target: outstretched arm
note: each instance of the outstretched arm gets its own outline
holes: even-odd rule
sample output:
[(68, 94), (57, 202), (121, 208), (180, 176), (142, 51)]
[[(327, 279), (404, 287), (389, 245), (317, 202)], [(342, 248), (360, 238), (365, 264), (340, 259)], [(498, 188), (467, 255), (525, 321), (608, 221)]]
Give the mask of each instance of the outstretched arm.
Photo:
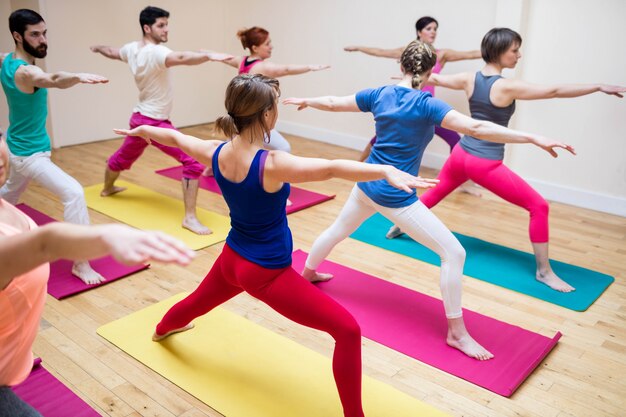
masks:
[(141, 125), (131, 130), (121, 129), (114, 129), (114, 132), (122, 136), (138, 136), (147, 140), (151, 139), (161, 144), (179, 148), (192, 157), (205, 165), (210, 165), (215, 149), (223, 142), (216, 140), (203, 140), (193, 136), (187, 135), (173, 129), (162, 128), (145, 125)]
[(356, 98), (355, 94), (350, 96), (344, 96), (340, 97), (336, 96), (326, 96), (314, 98), (287, 98), (283, 100), (283, 104), (298, 105), (298, 110), (302, 110), (308, 107), (311, 107), (320, 110), (335, 112), (361, 112), (356, 102)]
[(251, 71), (253, 73), (259, 73), (271, 78), (275, 78), (290, 75), (296, 75), (314, 71), (324, 70), (330, 68), (330, 65), (307, 65), (277, 64), (264, 61), (253, 67)]
[(167, 55), (165, 62), (166, 67), (169, 67), (181, 65), (196, 65), (211, 61), (223, 62), (233, 58), (233, 56), (226, 54), (203, 50), (202, 51), (196, 52), (192, 51), (172, 52)]
[(458, 90), (468, 90), (468, 84), (473, 83), (474, 74), (468, 73), (459, 73), (455, 74), (447, 75), (435, 74), (431, 74), (427, 82), (427, 84)]
[(128, 265), (141, 263), (151, 260), (168, 263), (173, 262), (185, 265), (189, 263), (195, 254), (180, 241), (160, 232), (141, 231), (124, 225), (116, 224), (92, 226), (77, 225), (68, 223), (54, 222), (31, 231), (8, 237), (0, 237), (0, 290), (5, 288), (15, 277), (27, 272), (42, 264), (59, 259), (84, 260), (95, 258), (110, 254), (117, 260)]
[(452, 62), (464, 60), (481, 59), (481, 50), (462, 51), (458, 51), (450, 49), (441, 49), (437, 51), (437, 55), (440, 62), (444, 65), (448, 62)]
[(575, 155), (575, 149), (570, 145), (549, 139), (542, 136), (510, 129), (491, 122), (476, 120), (462, 114), (454, 110), (450, 110), (442, 121), (441, 126), (445, 128), (491, 142), (504, 143), (531, 143), (543, 149), (549, 153), (554, 157), (558, 156), (554, 148), (562, 148)]
[[(237, 69), (239, 69), (240, 64), (243, 59), (243, 56), (235, 56), (226, 54), (222, 54), (227, 56), (227, 58), (219, 61)], [(201, 50), (200, 52), (212, 54), (215, 54), (216, 52), (208, 50)]]
[(546, 99), (553, 98), (567, 98), (583, 96), (597, 92), (601, 92), (610, 95), (614, 95), (621, 98), (626, 91), (626, 87), (603, 84), (570, 84), (548, 85), (540, 85), (528, 83), (520, 80), (508, 79), (500, 80), (502, 86), (500, 89), (505, 96), (511, 100), (519, 99), (524, 100)]
[(317, 158), (309, 158), (296, 156), (285, 152), (270, 152), (266, 162), (265, 171), (275, 182), (291, 182), (295, 183), (326, 180), (332, 178), (340, 178), (352, 181), (369, 181), (385, 179), (393, 186), (410, 194), (414, 188), (431, 188), (437, 184), (438, 180), (415, 177), (392, 166), (386, 165), (371, 164), (348, 160), (329, 160)]
[(95, 45), (90, 47), (90, 50), (95, 53), (99, 53), (107, 58), (117, 60), (121, 60), (120, 52), (120, 48), (113, 47), (104, 45)]
[(16, 83), (20, 89), (26, 90), (30, 90), (34, 88), (56, 88), (63, 89), (68, 88), (80, 83), (89, 84), (107, 83), (108, 79), (100, 75), (85, 73), (74, 73), (66, 72), (46, 73), (38, 67), (34, 65), (23, 65), (18, 68), (15, 77)]
[(371, 56), (387, 58), (395, 59), (399, 59), (404, 51), (405, 47), (401, 47), (390, 49), (378, 48), (374, 47), (358, 46), (348, 46), (344, 48), (344, 51), (351, 52), (361, 52)]

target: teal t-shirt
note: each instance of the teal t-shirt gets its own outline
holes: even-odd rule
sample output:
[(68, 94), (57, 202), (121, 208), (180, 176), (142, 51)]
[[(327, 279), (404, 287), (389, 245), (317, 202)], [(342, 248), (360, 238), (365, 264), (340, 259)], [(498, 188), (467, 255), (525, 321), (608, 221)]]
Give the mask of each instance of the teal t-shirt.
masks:
[(8, 147), (12, 154), (20, 156), (28, 156), (38, 152), (50, 151), (50, 139), (46, 130), (47, 108), (47, 89), (43, 88), (36, 89), (34, 93), (24, 93), (15, 86), (15, 74), (18, 68), (23, 65), (29, 65), (26, 61), (14, 58), (14, 52), (5, 57), (0, 70), (0, 79), (9, 108), (9, 127), (6, 133)]

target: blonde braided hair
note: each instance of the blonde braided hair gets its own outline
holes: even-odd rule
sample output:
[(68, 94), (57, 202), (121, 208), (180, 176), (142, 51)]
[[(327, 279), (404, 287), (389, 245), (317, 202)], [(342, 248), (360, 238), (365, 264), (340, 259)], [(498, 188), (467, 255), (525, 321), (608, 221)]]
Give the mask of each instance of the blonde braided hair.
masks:
[(414, 40), (406, 47), (401, 56), (400, 62), (405, 72), (412, 74), (412, 88), (419, 88), (423, 81), (421, 76), (426, 73), (434, 67), (437, 59), (435, 50), (431, 45), (418, 40)]

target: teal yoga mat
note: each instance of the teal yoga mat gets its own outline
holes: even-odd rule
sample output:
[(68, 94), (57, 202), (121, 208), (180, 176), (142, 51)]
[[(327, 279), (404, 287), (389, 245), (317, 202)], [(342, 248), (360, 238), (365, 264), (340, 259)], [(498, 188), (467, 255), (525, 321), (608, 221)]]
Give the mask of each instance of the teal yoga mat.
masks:
[[(465, 275), (525, 294), (576, 311), (585, 311), (607, 288), (615, 280), (611, 276), (580, 267), (552, 260), (551, 264), (555, 273), (577, 289), (570, 293), (561, 293), (553, 290), (535, 280), (535, 262), (534, 255), (460, 234), (454, 233), (467, 252), (464, 270)], [(440, 259), (435, 253), (405, 235), (390, 240), (384, 237), (392, 223), (380, 214), (376, 214), (361, 225), (351, 236), (352, 238), (435, 265), (440, 265)]]

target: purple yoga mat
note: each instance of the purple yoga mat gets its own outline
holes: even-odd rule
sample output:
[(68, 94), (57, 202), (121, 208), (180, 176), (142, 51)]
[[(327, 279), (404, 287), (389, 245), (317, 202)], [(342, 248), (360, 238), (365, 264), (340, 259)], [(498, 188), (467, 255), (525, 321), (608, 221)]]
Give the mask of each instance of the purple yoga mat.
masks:
[(101, 415), (93, 409), (79, 397), (46, 370), (41, 364), (41, 359), (35, 359), (32, 371), (27, 379), (20, 384), (12, 387), (13, 391), (23, 400), (34, 408), (45, 417), (98, 417)]
[[(334, 194), (330, 196), (317, 193), (292, 186), (289, 198), (292, 204), (286, 208), (286, 213), (290, 214), (324, 202), (334, 198)], [(222, 195), (221, 191), (214, 177), (210, 177), (200, 176), (199, 183), (200, 188)], [(157, 170), (156, 173), (178, 181), (182, 179), (182, 167), (179, 166), (165, 169)]]
[[(48, 283), (48, 293), (57, 299), (61, 299), (98, 287), (148, 268), (149, 265), (126, 266), (119, 263), (111, 257), (109, 256), (90, 261), (92, 268), (107, 279), (102, 284), (90, 285), (86, 284), (76, 277), (72, 275), (71, 270), (73, 262), (66, 260), (58, 260), (50, 264), (50, 277)], [(25, 204), (18, 204), (16, 207), (30, 217), (36, 224), (41, 225), (56, 221), (52, 218), (40, 212)]]
[[(463, 313), (467, 328), (475, 339), (496, 356), (487, 362), (474, 360), (446, 344), (447, 324), (442, 301), (364, 273), (326, 260), (317, 270), (334, 274), (334, 279), (316, 285), (341, 304), (352, 313), (361, 326), (363, 336), (403, 353), (420, 361), (506, 397), (510, 397), (553, 348), (561, 336), (560, 332), (549, 338), (513, 325), (464, 309)], [(293, 267), (298, 271), (302, 270), (307, 254), (298, 249), (293, 255)]]

